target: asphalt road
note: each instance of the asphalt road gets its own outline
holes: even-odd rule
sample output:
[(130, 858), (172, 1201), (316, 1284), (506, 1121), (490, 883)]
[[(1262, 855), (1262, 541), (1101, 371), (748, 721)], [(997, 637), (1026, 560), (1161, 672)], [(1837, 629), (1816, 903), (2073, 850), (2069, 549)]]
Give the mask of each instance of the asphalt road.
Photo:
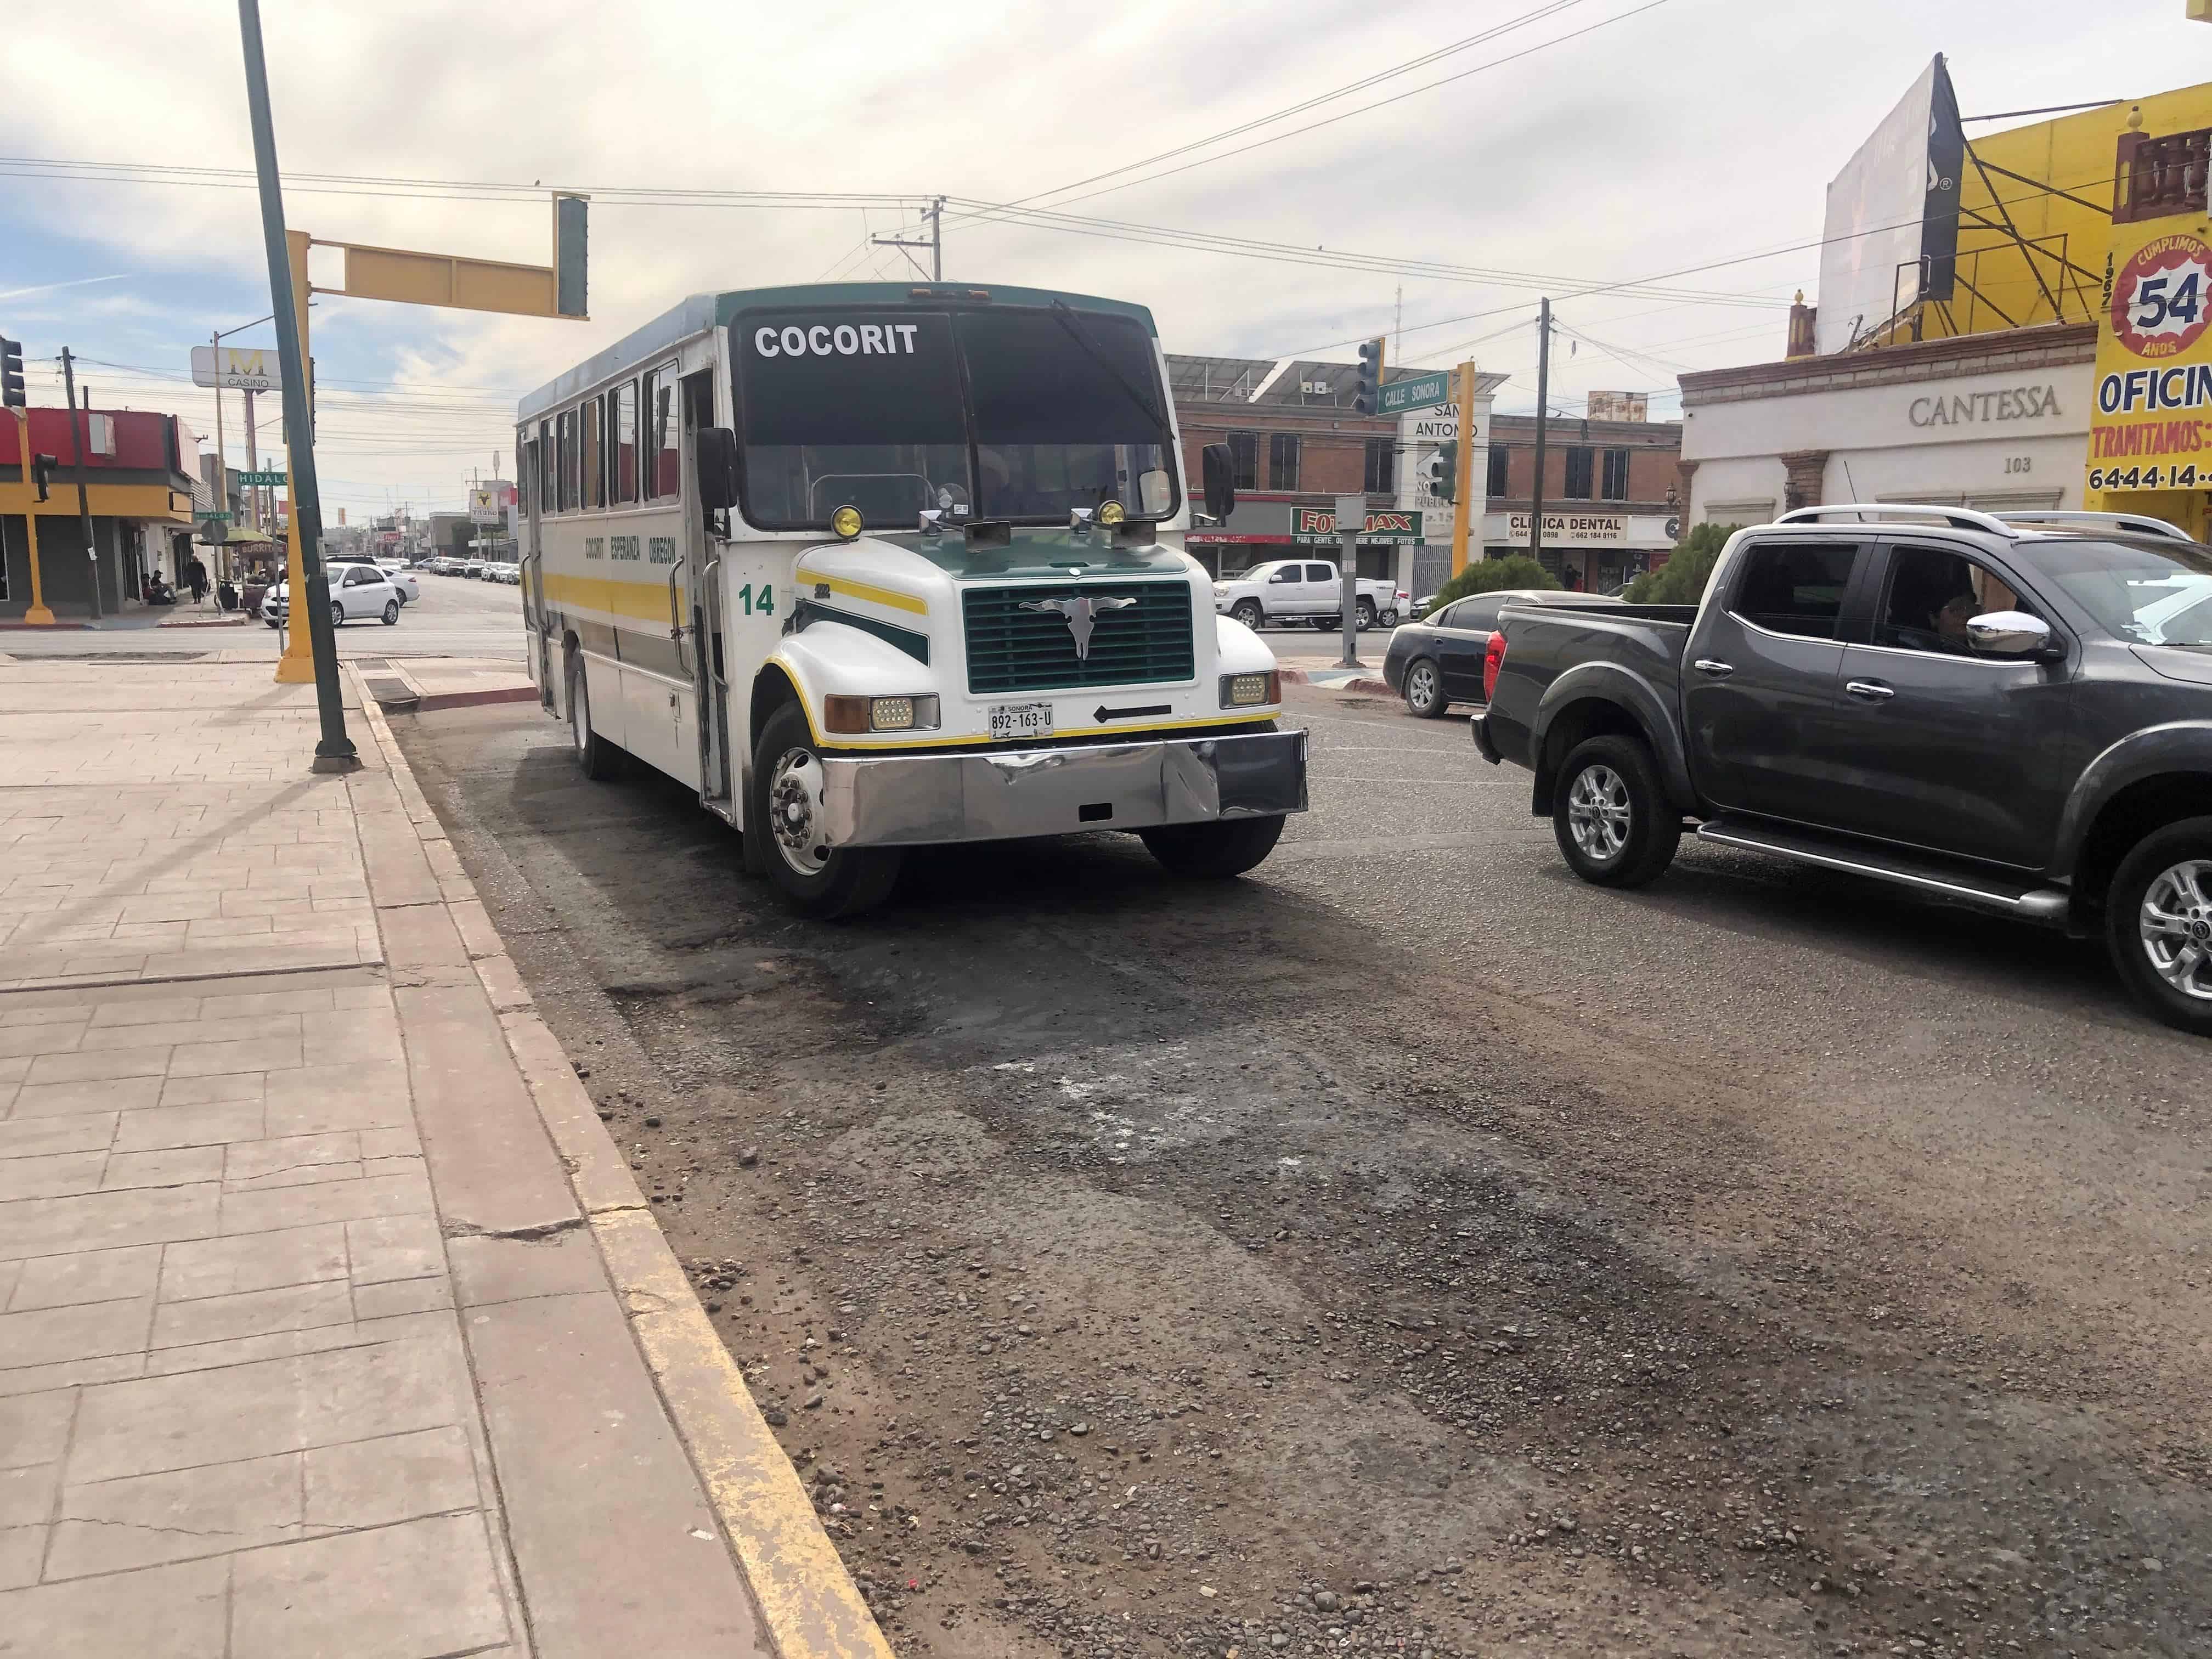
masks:
[[(520, 586), (417, 573), (422, 597), (404, 608), (399, 622), (388, 629), (374, 620), (350, 622), (335, 634), (341, 659), (408, 657), (524, 658)], [(280, 648), (279, 634), (259, 623), (234, 627), (120, 626), (45, 630), (11, 629), (0, 633), (0, 657), (81, 657), (88, 655), (201, 654), (216, 651), (264, 652), (273, 661)], [(149, 613), (137, 612), (127, 620), (135, 624)]]
[(581, 782), (552, 721), (515, 704), (400, 720), (396, 728), (544, 1012), (581, 1070), (902, 1653), (952, 1656), (1342, 1651), (1767, 1654), (2202, 1653), (2212, 1650), (2206, 1359), (2212, 1355), (2212, 1139), (2201, 1119), (2209, 1049), (2136, 1016), (2094, 950), (1881, 888), (1690, 845), (1653, 888), (1624, 896), (1570, 878), (1517, 775), (1482, 764), (1464, 726), (1300, 691), (1294, 712), (1314, 732), (1313, 806), (1251, 878), (1210, 887), (1167, 882), (1127, 836), (922, 854), (884, 910), (835, 927), (791, 922), (740, 870), (735, 839), (664, 780)]

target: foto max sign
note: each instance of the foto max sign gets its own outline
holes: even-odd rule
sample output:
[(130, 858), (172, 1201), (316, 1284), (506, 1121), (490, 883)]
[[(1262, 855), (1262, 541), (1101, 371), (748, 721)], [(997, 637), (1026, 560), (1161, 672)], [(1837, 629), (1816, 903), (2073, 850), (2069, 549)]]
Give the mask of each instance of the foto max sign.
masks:
[[(1370, 509), (1366, 514), (1360, 535), (1364, 541), (1419, 541), (1422, 539), (1422, 511)], [(1326, 544), (1340, 538), (1336, 513), (1328, 508), (1295, 507), (1292, 511), (1291, 528), (1294, 542), (1304, 544)]]
[(2202, 218), (2172, 216), (2114, 225), (2099, 335), (2087, 481), (2090, 491), (2191, 489), (2212, 482), (2212, 246)]

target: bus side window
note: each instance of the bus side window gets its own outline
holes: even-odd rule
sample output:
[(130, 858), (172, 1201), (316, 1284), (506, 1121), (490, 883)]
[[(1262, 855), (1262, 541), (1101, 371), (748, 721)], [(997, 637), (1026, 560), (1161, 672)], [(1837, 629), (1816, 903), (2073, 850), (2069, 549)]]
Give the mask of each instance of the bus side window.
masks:
[(538, 459), (538, 471), (539, 510), (544, 514), (556, 511), (556, 468), (554, 464), (555, 452), (551, 422), (541, 421), (538, 425), (536, 451)]
[(558, 508), (564, 513), (576, 509), (579, 495), (580, 459), (577, 439), (578, 411), (570, 409), (558, 416), (560, 465)]
[(613, 488), (611, 493), (611, 505), (629, 504), (638, 501), (637, 405), (638, 385), (635, 380), (623, 382), (610, 397), (612, 411), (611, 438), (613, 463)]
[(680, 409), (676, 400), (678, 381), (678, 366), (673, 362), (658, 367), (645, 377), (645, 407), (647, 428), (646, 452), (647, 459), (647, 495), (651, 499), (673, 499), (680, 494), (680, 459), (681, 432)]
[(605, 506), (605, 459), (602, 447), (602, 398), (595, 397), (582, 405), (582, 496), (580, 504), (585, 510), (599, 510)]

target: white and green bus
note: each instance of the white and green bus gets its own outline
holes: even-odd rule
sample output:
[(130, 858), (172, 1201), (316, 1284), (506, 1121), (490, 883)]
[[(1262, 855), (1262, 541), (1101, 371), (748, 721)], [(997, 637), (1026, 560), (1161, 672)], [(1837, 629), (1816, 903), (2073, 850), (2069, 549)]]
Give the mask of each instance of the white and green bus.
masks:
[[(1279, 729), (1280, 680), (1270, 650), (1243, 624), (1215, 615), (1210, 581), (1182, 545), (1194, 515), (1158, 341), (1148, 311), (1126, 303), (1024, 289), (842, 283), (696, 295), (521, 401), (522, 586), (531, 671), (546, 708), (566, 720), (585, 774), (605, 777), (623, 754), (682, 781), (744, 836), (745, 860), (804, 915), (843, 915), (880, 900), (910, 846), (1103, 830), (1133, 830), (1170, 872), (1221, 878), (1258, 865), (1306, 799), (1304, 732)], [(1233, 505), (1225, 446), (1203, 455), (1206, 512), (1218, 519)]]

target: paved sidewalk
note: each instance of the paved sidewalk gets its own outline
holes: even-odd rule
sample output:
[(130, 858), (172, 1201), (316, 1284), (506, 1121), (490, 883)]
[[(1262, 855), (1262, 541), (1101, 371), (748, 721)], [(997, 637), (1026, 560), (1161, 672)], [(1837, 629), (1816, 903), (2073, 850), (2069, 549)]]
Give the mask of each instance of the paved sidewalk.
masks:
[(341, 1656), (889, 1655), (599, 1121), (373, 710), (349, 710), (367, 765), (351, 777), (312, 775), (313, 690), (270, 685), (265, 664), (0, 663), (0, 1655), (116, 1659)]

